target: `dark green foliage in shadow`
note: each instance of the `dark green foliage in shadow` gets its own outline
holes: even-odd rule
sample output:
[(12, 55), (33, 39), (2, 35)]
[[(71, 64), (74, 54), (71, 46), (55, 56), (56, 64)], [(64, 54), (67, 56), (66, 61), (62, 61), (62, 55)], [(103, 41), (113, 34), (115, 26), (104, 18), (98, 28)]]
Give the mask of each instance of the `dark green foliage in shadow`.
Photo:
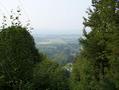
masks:
[(37, 90), (69, 90), (69, 85), (68, 87), (69, 83), (68, 85), (68, 79), (66, 71), (57, 64), (51, 61), (45, 60), (43, 61), (34, 68), (34, 80), (33, 78), (34, 84), (34, 89)]
[(12, 87), (12, 88), (17, 90), (18, 89), (27, 88), (29, 87), (24, 87), (28, 85), (27, 84), (32, 86), (31, 81), (32, 76), (33, 78), (33, 69), (34, 65), (42, 60), (42, 55), (40, 55), (35, 47), (34, 39), (33, 38), (30, 34), (26, 29), (27, 28), (23, 28), (20, 26), (12, 26), (7, 28), (6, 28), (1, 31), (0, 34), (0, 87), (4, 87), (4, 88), (8, 87)]

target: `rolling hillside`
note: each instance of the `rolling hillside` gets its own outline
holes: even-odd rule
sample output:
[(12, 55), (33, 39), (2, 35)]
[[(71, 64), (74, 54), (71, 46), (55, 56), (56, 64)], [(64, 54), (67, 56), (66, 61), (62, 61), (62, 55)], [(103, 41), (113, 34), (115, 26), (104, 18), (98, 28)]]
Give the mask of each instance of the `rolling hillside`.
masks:
[(44, 54), (48, 55), (49, 58), (54, 61), (58, 62), (60, 64), (65, 64), (73, 62), (75, 55), (76, 57), (76, 53), (78, 53), (79, 49), (79, 45), (78, 38), (79, 40), (79, 35), (34, 35), (35, 40), (36, 44), (37, 49), (38, 47), (39, 52), (43, 52)]

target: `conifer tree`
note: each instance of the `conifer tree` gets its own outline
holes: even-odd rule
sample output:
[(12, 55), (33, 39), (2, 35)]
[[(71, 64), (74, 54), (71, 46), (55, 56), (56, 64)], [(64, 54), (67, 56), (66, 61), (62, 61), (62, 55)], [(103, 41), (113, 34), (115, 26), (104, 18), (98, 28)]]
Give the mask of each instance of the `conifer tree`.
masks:
[[(83, 19), (85, 20), (84, 23), (85, 27), (89, 27), (91, 28), (91, 32), (87, 34), (85, 30), (84, 36), (85, 37), (80, 40), (81, 46), (81, 51), (80, 56), (78, 61), (80, 66), (77, 65), (78, 68), (81, 69), (79, 73), (80, 81), (79, 79), (79, 84), (78, 84), (81, 89), (82, 90), (118, 90), (118, 79), (117, 81), (118, 73), (118, 59), (114, 59), (118, 57), (118, 56), (115, 56), (116, 50), (118, 51), (118, 39), (119, 41), (118, 35), (119, 25), (118, 21), (119, 21), (118, 7), (119, 1), (117, 0), (92, 0), (92, 2), (93, 10), (89, 9), (88, 14), (89, 15), (88, 19), (86, 18)], [(86, 76), (88, 75), (90, 79), (87, 79), (80, 78), (84, 76), (84, 78), (85, 78), (85, 74)], [(82, 83), (84, 87), (85, 85), (87, 85), (88, 88), (82, 88)], [(90, 73), (85, 73), (85, 70), (90, 71)], [(85, 63), (84, 65), (80, 65), (81, 62)], [(88, 67), (84, 66), (86, 65), (90, 66), (88, 69)], [(89, 70), (89, 68), (92, 69), (93, 70)], [(114, 67), (116, 69), (113, 71)], [(76, 73), (78, 72), (73, 71)], [(113, 48), (117, 47), (116, 48), (116, 49)], [(115, 72), (116, 74), (116, 75), (114, 74)], [(75, 69), (75, 64), (74, 67)], [(116, 54), (118, 55), (118, 53)], [(115, 81), (114, 79), (115, 77)], [(111, 75), (113, 76), (110, 76)]]

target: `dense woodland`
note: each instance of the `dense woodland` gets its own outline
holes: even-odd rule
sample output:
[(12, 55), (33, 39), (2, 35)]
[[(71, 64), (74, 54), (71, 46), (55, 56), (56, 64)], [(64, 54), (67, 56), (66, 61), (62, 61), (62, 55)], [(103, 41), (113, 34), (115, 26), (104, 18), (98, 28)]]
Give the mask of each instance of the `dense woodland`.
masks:
[[(83, 29), (84, 34), (82, 38), (80, 38), (80, 52), (75, 58), (71, 71), (70, 71), (63, 66), (56, 63), (48, 59), (46, 55), (39, 53), (35, 45), (33, 37), (30, 34), (26, 27), (22, 26), (20, 22), (19, 21), (19, 17), (10, 16), (12, 21), (10, 26), (6, 26), (6, 18), (4, 15), (4, 19), (3, 26), (0, 32), (0, 90), (119, 90), (119, 0), (92, 0), (92, 9), (87, 10), (88, 18), (84, 18), (84, 31)], [(86, 30), (88, 26), (92, 29), (91, 30), (88, 34)], [(18, 13), (21, 11), (17, 11)], [(71, 67), (66, 67), (69, 68)]]

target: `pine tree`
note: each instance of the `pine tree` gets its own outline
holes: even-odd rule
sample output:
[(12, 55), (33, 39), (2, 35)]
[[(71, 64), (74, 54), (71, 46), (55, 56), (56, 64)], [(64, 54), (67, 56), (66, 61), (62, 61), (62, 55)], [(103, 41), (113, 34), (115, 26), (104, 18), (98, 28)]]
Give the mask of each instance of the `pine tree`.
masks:
[(119, 88), (119, 1), (117, 0), (115, 0), (115, 10), (113, 11), (115, 11), (112, 17), (111, 16), (112, 20), (110, 21), (110, 25), (107, 27), (110, 29), (111, 33), (109, 36), (110, 39), (109, 40), (107, 45), (108, 55), (108, 56), (110, 67), (108, 75), (111, 80), (115, 85), (117, 89), (118, 90)]
[[(89, 11), (87, 12), (89, 16), (88, 19), (84, 18), (85, 21), (84, 22), (85, 27), (89, 27), (91, 28), (91, 32), (87, 34), (85, 31), (84, 35), (84, 39), (83, 37), (80, 41), (82, 49), (81, 52), (79, 59), (79, 64), (83, 62), (84, 63), (86, 64), (78, 66), (80, 70), (81, 69), (78, 77), (80, 77), (79, 86), (81, 89), (82, 90), (104, 90), (118, 90), (118, 80), (116, 80), (118, 75), (118, 69), (119, 68), (113, 66), (118, 66), (118, 59), (114, 60), (118, 56), (115, 56), (116, 51), (113, 51), (116, 45), (116, 49), (118, 52), (118, 40), (119, 40), (118, 36), (119, 24), (118, 22), (119, 16), (117, 8), (119, 2), (115, 0), (92, 0), (92, 2), (93, 10), (89, 9)], [(84, 76), (84, 78), (85, 78), (85, 74), (86, 75), (88, 75), (90, 79), (91, 80), (87, 79), (80, 78)], [(111, 76), (110, 77), (110, 72), (112, 75), (114, 79), (114, 76), (116, 81), (114, 82)], [(90, 71), (90, 73), (85, 73), (85, 69)], [(115, 67), (115, 73), (117, 73), (115, 76), (112, 68), (114, 69)], [(89, 87), (87, 88), (81, 88), (86, 85), (85, 84)], [(89, 63), (89, 68), (85, 66), (86, 65), (88, 65)], [(74, 69), (75, 71), (75, 67), (74, 65)], [(92, 69), (93, 70), (89, 70), (90, 69), (88, 68)], [(78, 72), (73, 71), (76, 73)], [(116, 82), (116, 84), (114, 83)], [(86, 83), (89, 83), (87, 84)], [(83, 86), (82, 85), (83, 83)]]

